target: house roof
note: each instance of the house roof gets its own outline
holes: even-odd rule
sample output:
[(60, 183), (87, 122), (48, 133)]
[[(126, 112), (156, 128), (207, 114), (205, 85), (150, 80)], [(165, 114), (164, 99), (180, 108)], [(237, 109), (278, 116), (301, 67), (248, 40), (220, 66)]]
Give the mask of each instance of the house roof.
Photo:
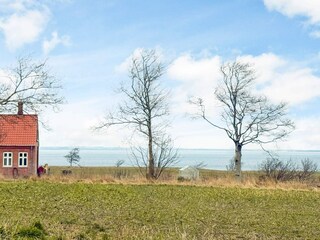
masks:
[(0, 115), (0, 146), (38, 146), (38, 119), (37, 115)]

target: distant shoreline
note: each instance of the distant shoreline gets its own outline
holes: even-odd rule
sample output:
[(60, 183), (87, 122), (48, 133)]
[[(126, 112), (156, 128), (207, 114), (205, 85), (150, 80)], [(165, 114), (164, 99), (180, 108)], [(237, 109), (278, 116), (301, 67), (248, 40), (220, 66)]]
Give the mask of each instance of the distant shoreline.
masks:
[[(112, 147), (92, 146), (40, 146), (40, 150), (69, 150), (75, 147), (77, 147), (84, 150), (130, 150), (130, 148), (128, 147)], [(192, 151), (196, 150), (207, 151), (232, 151), (235, 149), (231, 148), (177, 148), (175, 149), (187, 151), (189, 150)], [(269, 151), (280, 152), (320, 152), (320, 149), (272, 149), (268, 149)], [(254, 151), (263, 151), (264, 150), (256, 148), (258, 149), (243, 149), (244, 152), (249, 151), (247, 152)]]

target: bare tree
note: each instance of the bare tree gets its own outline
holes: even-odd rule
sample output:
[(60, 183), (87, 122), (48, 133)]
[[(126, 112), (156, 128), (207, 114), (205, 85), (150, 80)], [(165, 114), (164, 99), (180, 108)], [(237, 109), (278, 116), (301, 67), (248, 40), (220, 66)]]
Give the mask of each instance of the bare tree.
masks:
[[(159, 60), (158, 56), (154, 50), (142, 50), (137, 58), (133, 56), (129, 70), (130, 84), (122, 84), (119, 91), (124, 95), (125, 99), (119, 106), (117, 112), (108, 114), (103, 122), (96, 129), (106, 128), (117, 125), (125, 125), (133, 127), (134, 131), (140, 134), (146, 138), (147, 143), (145, 148), (139, 147), (134, 148), (137, 152), (133, 156), (137, 161), (140, 154), (139, 161), (145, 163), (147, 170), (146, 176), (149, 180), (158, 178), (162, 171), (162, 169), (173, 163), (177, 156), (173, 151), (172, 146), (167, 144), (172, 142), (169, 137), (166, 137), (165, 130), (168, 124), (165, 117), (169, 116), (169, 109), (167, 100), (168, 96), (168, 91), (161, 87), (159, 81), (164, 73), (165, 67)], [(159, 148), (159, 152), (155, 152), (155, 146)]]
[(29, 57), (18, 57), (16, 66), (6, 70), (4, 76), (0, 76), (2, 80), (0, 83), (0, 112), (6, 112), (8, 113), (15, 112), (17, 107), (18, 102), (22, 102), (24, 105), (24, 112), (40, 113), (44, 108), (51, 107), (55, 110), (64, 102), (63, 98), (59, 96), (59, 90), (61, 86), (56, 78), (50, 74), (50, 70), (48, 68), (46, 60), (37, 62)]
[(286, 117), (287, 106), (285, 103), (273, 104), (264, 96), (257, 96), (252, 93), (252, 88), (256, 78), (255, 73), (251, 66), (245, 63), (241, 63), (236, 61), (221, 66), (221, 72), (223, 76), (221, 84), (215, 90), (214, 94), (218, 101), (222, 104), (223, 110), (221, 114), (223, 124), (218, 124), (210, 120), (207, 115), (205, 105), (200, 97), (190, 102), (198, 106), (199, 111), (196, 116), (202, 118), (212, 126), (224, 131), (230, 139), (234, 142), (235, 148), (235, 154), (234, 159), (236, 176), (241, 177), (241, 169), (242, 147), (247, 144), (254, 143), (261, 145), (283, 139), (294, 129), (294, 125), (292, 121)]

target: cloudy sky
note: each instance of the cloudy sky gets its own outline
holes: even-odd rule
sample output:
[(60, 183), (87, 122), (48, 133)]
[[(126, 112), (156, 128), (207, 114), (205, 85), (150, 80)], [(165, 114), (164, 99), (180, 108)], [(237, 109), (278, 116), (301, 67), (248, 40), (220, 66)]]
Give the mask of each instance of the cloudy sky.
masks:
[(296, 129), (286, 141), (269, 147), (283, 149), (320, 149), (320, 0), (201, 0), (152, 0), (41, 0), (0, 0), (0, 69), (15, 65), (16, 57), (31, 54), (36, 59), (47, 59), (52, 71), (60, 79), (64, 88), (61, 93), (66, 98), (67, 102), (58, 113), (46, 112), (43, 118), (48, 121), (52, 131), (41, 130), (41, 137), (40, 141), (42, 146), (98, 146), (119, 147), (126, 146), (128, 134), (125, 129), (111, 129), (107, 132), (93, 133), (90, 128), (99, 122), (108, 109), (113, 109), (122, 98), (115, 92), (121, 81), (127, 81), (126, 64), (129, 57), (137, 50), (143, 48), (155, 48), (169, 66), (166, 74), (163, 78), (163, 85), (171, 90), (171, 126), (170, 131), (177, 147), (184, 148), (233, 148), (232, 142), (223, 133), (200, 120), (191, 120), (186, 113), (192, 110), (186, 102), (189, 96), (202, 96), (210, 108), (211, 119), (219, 122), (219, 110), (213, 98), (214, 88), (221, 77), (218, 67), (224, 62), (237, 59), (252, 63), (257, 73), (257, 81), (263, 88), (258, 90), (275, 102), (286, 101), (289, 105), (289, 116), (295, 121)]

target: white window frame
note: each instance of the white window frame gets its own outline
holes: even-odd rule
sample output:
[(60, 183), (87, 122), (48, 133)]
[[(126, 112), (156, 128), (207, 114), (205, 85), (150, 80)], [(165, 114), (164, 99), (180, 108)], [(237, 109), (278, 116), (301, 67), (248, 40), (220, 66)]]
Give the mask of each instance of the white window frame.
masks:
[[(13, 159), (13, 153), (11, 152), (3, 152), (3, 167), (12, 167)], [(10, 166), (8, 163), (9, 159), (10, 161)], [(5, 161), (6, 159), (6, 163), (5, 165)]]
[(21, 167), (28, 167), (28, 153), (26, 152), (19, 152), (18, 157), (18, 166)]

